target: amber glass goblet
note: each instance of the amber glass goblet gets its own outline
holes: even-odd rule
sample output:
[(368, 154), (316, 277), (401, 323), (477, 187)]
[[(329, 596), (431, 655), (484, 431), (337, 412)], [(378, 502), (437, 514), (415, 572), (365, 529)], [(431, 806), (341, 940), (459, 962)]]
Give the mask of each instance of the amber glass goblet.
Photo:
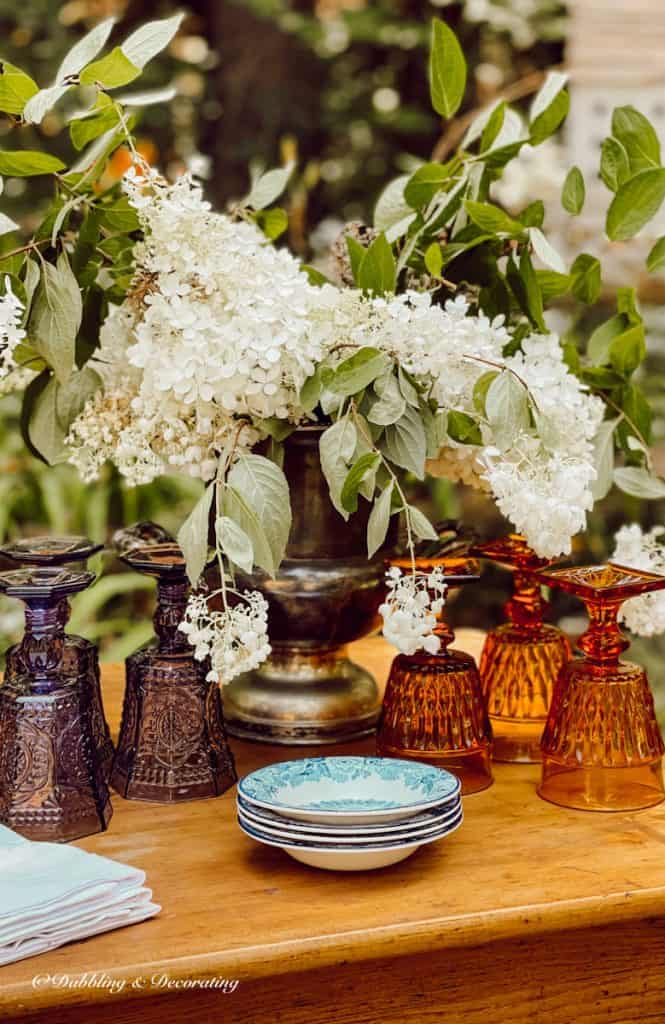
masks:
[(155, 638), (126, 660), (126, 684), (120, 733), (111, 778), (112, 787), (127, 799), (167, 803), (219, 796), (236, 782), (237, 777), (225, 730), (219, 686), (207, 680), (210, 663), (194, 659), (194, 650), (178, 627), (184, 616), (189, 592), (184, 556), (177, 544), (166, 543), (128, 550), (121, 558), (136, 571), (155, 577), (158, 585), (157, 605), (154, 617)]
[(106, 829), (112, 811), (97, 740), (87, 665), (74, 658), (68, 658), (61, 602), (92, 584), (94, 574), (62, 568), (33, 566), (0, 574), (0, 591), (25, 603), (25, 635), (21, 645), (20, 671), (0, 687), (0, 821), (32, 840), (68, 841)]
[[(66, 633), (63, 654), (63, 668), (68, 676), (87, 676), (90, 688), (93, 717), (93, 730), (105, 779), (109, 778), (114, 753), (114, 749), (104, 711), (101, 689), (101, 681), (97, 645), (82, 637)], [(74, 536), (53, 537), (45, 536), (36, 536), (18, 539), (4, 546), (0, 551), (5, 557), (18, 564), (32, 566), (84, 566), (91, 557), (102, 549), (102, 545), (94, 543), (86, 537)], [(5, 681), (9, 681), (21, 674), (24, 668), (21, 643), (13, 646), (6, 652)], [(70, 607), (68, 598), (63, 596), (58, 609), (64, 629), (70, 617)]]
[[(400, 654), (393, 661), (386, 689), (377, 732), (377, 751), (379, 755), (418, 760), (450, 770), (461, 779), (463, 795), (489, 788), (493, 780), (491, 765), (492, 732), (482, 694), (479, 672), (473, 657), (468, 653), (451, 648), (455, 633), (441, 614), (435, 632), (442, 644), (436, 655), (420, 650), (412, 655)], [(427, 573), (438, 567), (443, 568), (449, 589), (478, 580), (477, 564), (465, 555), (416, 560), (417, 571)], [(393, 559), (390, 563), (410, 572), (411, 564), (409, 559)]]
[(541, 762), (540, 743), (555, 683), (561, 668), (572, 656), (571, 646), (565, 634), (557, 627), (543, 622), (548, 606), (542, 595), (541, 585), (535, 573), (552, 564), (549, 560), (539, 558), (520, 535), (510, 535), (503, 538), (474, 545), (472, 553), (510, 569), (513, 573), (513, 595), (504, 608), (509, 621), (489, 631), (484, 645), (479, 667), (484, 696), (494, 735), (493, 759), (507, 762)]
[(556, 682), (542, 742), (542, 777), (538, 792), (546, 800), (567, 807), (603, 811), (625, 811), (646, 808), (665, 800), (661, 761), (665, 748), (655, 714), (653, 699), (644, 668), (618, 658), (630, 646), (617, 625), (618, 610), (626, 599), (665, 588), (665, 576), (611, 564), (550, 570), (540, 574), (541, 581), (579, 597), (585, 604), (590, 618), (589, 627), (577, 642), (585, 657), (571, 660), (563, 667)]

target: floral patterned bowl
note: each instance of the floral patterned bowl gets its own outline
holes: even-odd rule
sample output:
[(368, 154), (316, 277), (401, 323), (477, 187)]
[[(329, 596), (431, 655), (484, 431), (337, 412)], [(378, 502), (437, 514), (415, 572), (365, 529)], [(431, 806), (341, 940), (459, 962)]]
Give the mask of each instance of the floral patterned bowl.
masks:
[(444, 770), (417, 762), (388, 758), (342, 756), (307, 758), (269, 765), (245, 776), (238, 784), (238, 792), (245, 804), (274, 812), (286, 818), (310, 822), (359, 824), (401, 820), (457, 800), (460, 790), (460, 782), (455, 776)]

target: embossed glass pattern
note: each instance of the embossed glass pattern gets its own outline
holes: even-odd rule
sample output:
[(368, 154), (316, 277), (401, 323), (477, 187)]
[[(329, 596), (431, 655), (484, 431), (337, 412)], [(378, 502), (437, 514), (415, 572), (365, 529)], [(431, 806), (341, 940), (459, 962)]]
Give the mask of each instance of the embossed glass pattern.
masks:
[(560, 588), (584, 600), (589, 616), (589, 627), (577, 643), (585, 656), (566, 663), (558, 677), (542, 741), (543, 765), (539, 794), (551, 802), (569, 807), (602, 811), (636, 810), (660, 803), (665, 797), (661, 762), (665, 747), (656, 719), (652, 694), (643, 667), (618, 658), (630, 644), (618, 627), (617, 616), (624, 599), (665, 588), (665, 576), (610, 564), (546, 571), (539, 576), (543, 582)]
[[(75, 634), (65, 634), (63, 657), (63, 671), (68, 676), (87, 676), (91, 692), (94, 738), (105, 779), (109, 778), (114, 753), (114, 749), (104, 711), (101, 689), (101, 680), (97, 646), (90, 641)], [(79, 565), (84, 563), (103, 547), (84, 537), (76, 536), (53, 537), (47, 536), (20, 538), (4, 546), (0, 553), (18, 564), (41, 566)], [(21, 643), (9, 648), (6, 653), (5, 680), (9, 681), (20, 675), (24, 669)], [(65, 597), (59, 602), (58, 611), (64, 629), (70, 617), (69, 600)]]
[[(377, 752), (383, 756), (413, 759), (449, 769), (461, 779), (463, 795), (487, 788), (493, 781), (491, 766), (492, 732), (483, 697), (478, 669), (472, 655), (450, 647), (455, 635), (442, 614), (435, 630), (441, 641), (441, 649), (436, 655), (420, 651), (412, 655), (399, 654), (393, 661), (384, 698), (377, 735)], [(436, 566), (443, 567), (449, 588), (477, 581), (477, 564), (464, 555), (417, 560), (418, 571), (429, 572)], [(392, 560), (407, 572), (411, 563), (407, 560)]]
[(474, 545), (473, 553), (511, 569), (513, 573), (513, 593), (505, 608), (508, 621), (489, 632), (484, 645), (479, 667), (482, 685), (494, 736), (493, 758), (500, 761), (513, 762), (539, 762), (541, 758), (540, 742), (552, 696), (553, 688), (561, 668), (572, 656), (570, 643), (559, 627), (543, 622), (547, 608), (536, 573), (552, 563), (540, 559), (520, 535), (511, 535), (504, 538)]
[(97, 740), (98, 735), (87, 664), (75, 658), (66, 658), (67, 644), (63, 606), (69, 596), (88, 587), (94, 579), (94, 574), (62, 568), (33, 566), (0, 574), (0, 591), (24, 602), (26, 627), (15, 674), (0, 686), (0, 821), (28, 838), (64, 842), (106, 829), (112, 811)]
[(156, 577), (158, 582), (157, 605), (154, 617), (156, 638), (126, 660), (126, 685), (120, 734), (111, 779), (112, 787), (126, 798), (166, 803), (218, 796), (235, 783), (236, 776), (233, 758), (227, 741), (218, 684), (206, 681), (210, 663), (195, 661), (192, 647), (178, 627), (183, 618), (189, 592), (184, 559), (178, 545), (168, 543), (129, 550), (122, 558), (135, 570)]

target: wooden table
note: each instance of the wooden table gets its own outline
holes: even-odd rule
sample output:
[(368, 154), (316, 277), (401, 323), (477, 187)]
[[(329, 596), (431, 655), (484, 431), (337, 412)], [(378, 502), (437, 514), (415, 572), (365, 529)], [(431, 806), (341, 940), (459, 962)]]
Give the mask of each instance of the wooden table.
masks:
[[(213, 1021), (234, 1024), (297, 1022), (303, 1024), (376, 1024), (380, 1021), (419, 1024), (598, 1024), (665, 1021), (665, 806), (635, 814), (569, 813), (541, 801), (536, 794), (537, 768), (496, 765), (496, 785), (465, 800), (466, 824), (453, 836), (382, 872), (343, 875), (302, 867), (280, 851), (253, 843), (240, 832), (234, 820), (234, 791), (219, 799), (169, 807), (114, 800), (115, 813), (108, 832), (80, 842), (84, 848), (143, 868), (163, 910), (157, 918), (0, 969), (0, 1020), (20, 1019), (41, 1024)], [(240, 773), (306, 751), (234, 743)], [(391, 653), (381, 640), (356, 644), (355, 657), (385, 679)], [(112, 727), (117, 729), (123, 679), (118, 666), (104, 672), (106, 702)], [(239, 982), (234, 991), (203, 987), (213, 978)], [(337, 752), (371, 752), (371, 741), (335, 748)], [(458, 646), (477, 648), (478, 637), (460, 634)], [(65, 974), (71, 987), (59, 987)], [(77, 986), (87, 972), (87, 987)]]

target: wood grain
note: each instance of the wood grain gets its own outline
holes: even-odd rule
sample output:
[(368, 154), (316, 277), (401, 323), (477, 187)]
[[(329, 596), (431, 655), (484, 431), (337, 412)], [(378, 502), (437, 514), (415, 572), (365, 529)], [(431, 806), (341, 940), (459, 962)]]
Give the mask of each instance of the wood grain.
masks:
[[(664, 1020), (665, 956), (665, 807), (632, 814), (604, 815), (560, 810), (537, 799), (537, 767), (496, 765), (496, 785), (465, 800), (466, 823), (456, 834), (388, 870), (364, 874), (337, 875), (300, 866), (279, 851), (252, 843), (234, 824), (234, 795), (169, 808), (114, 799), (115, 814), (108, 833), (81, 841), (81, 847), (144, 868), (163, 912), (153, 921), (74, 944), (49, 954), (0, 969), (0, 1019), (83, 1021), (181, 1020), (185, 1008), (191, 1020), (209, 1020), (213, 1010), (226, 1022), (271, 1020), (289, 1022), (439, 1021), (494, 1022), (621, 1022)], [(211, 991), (162, 994), (149, 984), (139, 992), (130, 988), (133, 979), (167, 973), (172, 981), (226, 977), (241, 981), (232, 996)], [(33, 975), (96, 972), (128, 985), (120, 996), (103, 989), (32, 988)], [(304, 751), (234, 742), (240, 773), (270, 761), (300, 756)], [(385, 680), (392, 653), (380, 640), (356, 644), (355, 657)], [(104, 690), (112, 731), (117, 728), (123, 680), (119, 667), (104, 672)], [(477, 653), (479, 636), (461, 631), (457, 644)], [(370, 741), (329, 749), (336, 752), (370, 752)], [(574, 1011), (563, 1014), (567, 999)]]

